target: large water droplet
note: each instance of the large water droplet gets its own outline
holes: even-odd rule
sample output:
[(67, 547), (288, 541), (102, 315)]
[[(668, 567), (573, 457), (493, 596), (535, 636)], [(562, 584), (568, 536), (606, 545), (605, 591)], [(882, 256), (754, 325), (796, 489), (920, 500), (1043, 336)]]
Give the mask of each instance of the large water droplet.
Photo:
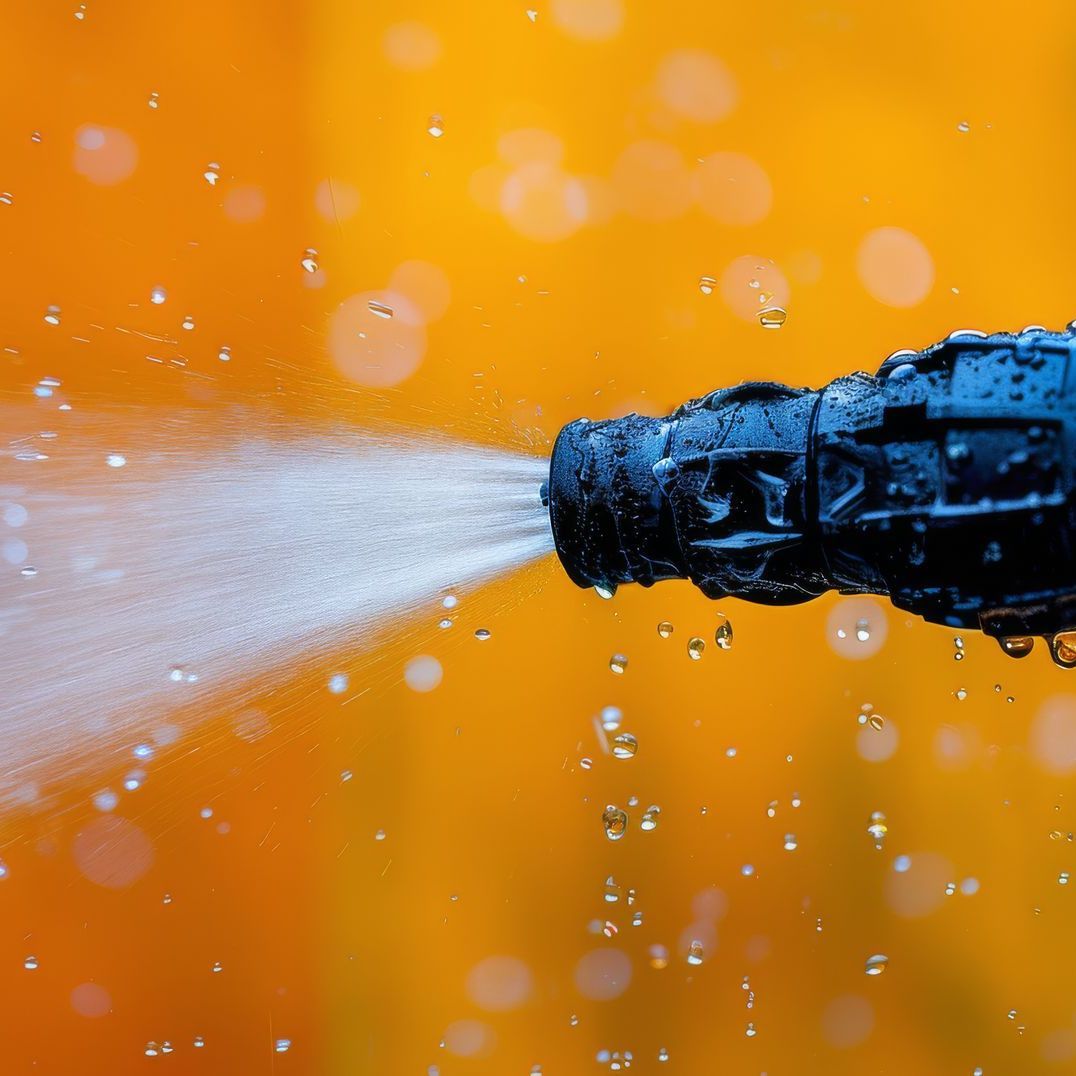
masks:
[(602, 815), (602, 820), (607, 838), (612, 841), (620, 840), (625, 834), (628, 823), (628, 817), (625, 811), (613, 805), (606, 805)]

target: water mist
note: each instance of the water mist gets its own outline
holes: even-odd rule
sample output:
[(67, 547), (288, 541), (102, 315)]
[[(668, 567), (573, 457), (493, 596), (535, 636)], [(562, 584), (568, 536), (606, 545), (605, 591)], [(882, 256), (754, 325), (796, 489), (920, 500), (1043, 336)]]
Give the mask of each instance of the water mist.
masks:
[(6, 673), (0, 704), (0, 748), (5, 760), (0, 802), (34, 799), (51, 778), (85, 766), (88, 752), (138, 752), (143, 739), (161, 724), (179, 736), (185, 714), (205, 712), (199, 704), (253, 676), (319, 650), (345, 649), (354, 633), (413, 610), (433, 608), (446, 588), (466, 588), (523, 565), (552, 549), (548, 518), (537, 493), (548, 463), (509, 452), (395, 434), (328, 433), (301, 438), (270, 435), (260, 441), (230, 442), (217, 431), (193, 433), (174, 419), (149, 449), (109, 448), (107, 424), (79, 441), (15, 443), (0, 471), (0, 624)]

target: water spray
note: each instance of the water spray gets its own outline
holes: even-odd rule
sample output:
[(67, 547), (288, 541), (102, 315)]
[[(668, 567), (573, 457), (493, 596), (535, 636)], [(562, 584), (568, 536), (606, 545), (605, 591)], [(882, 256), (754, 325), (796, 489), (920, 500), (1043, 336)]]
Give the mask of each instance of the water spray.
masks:
[(632, 415), (609, 421), (578, 420), (564, 427), (556, 441), (543, 497), (549, 508), (556, 549), (567, 574), (578, 585), (610, 594), (622, 583), (687, 578), (710, 598), (735, 597), (772, 606), (799, 603), (829, 592), (888, 595), (894, 605), (940, 625), (989, 634), (1011, 657), (1025, 657), (1041, 635), (1059, 667), (1076, 668), (1076, 323), (1060, 334), (1034, 325), (1017, 334), (959, 331), (921, 352), (901, 351), (890, 356), (874, 376), (855, 372), (814, 391), (772, 383), (746, 383), (690, 401), (663, 419)]

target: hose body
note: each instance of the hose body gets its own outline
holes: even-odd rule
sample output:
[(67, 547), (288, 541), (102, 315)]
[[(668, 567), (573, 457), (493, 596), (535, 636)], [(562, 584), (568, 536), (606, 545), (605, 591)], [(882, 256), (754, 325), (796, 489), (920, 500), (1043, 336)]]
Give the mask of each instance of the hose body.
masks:
[(1055, 636), (1076, 627), (1076, 361), (1076, 335), (1033, 328), (1017, 334), (956, 333), (932, 348), (890, 356), (874, 376), (856, 372), (814, 391), (770, 383), (747, 383), (688, 402), (663, 419), (633, 415), (605, 422), (572, 422), (559, 434), (551, 462), (548, 496), (556, 548), (570, 577), (578, 584), (612, 590), (622, 583), (686, 577), (713, 599), (729, 595), (777, 606), (808, 600), (828, 590), (886, 595), (900, 608), (953, 628), (985, 630), (1020, 657), (1030, 649), (1030, 636), (1047, 635), (1057, 659)]

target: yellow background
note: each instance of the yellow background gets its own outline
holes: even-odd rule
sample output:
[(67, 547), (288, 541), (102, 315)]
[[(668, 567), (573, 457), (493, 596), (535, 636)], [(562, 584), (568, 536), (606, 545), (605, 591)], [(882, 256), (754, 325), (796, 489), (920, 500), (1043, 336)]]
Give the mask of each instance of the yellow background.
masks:
[[(98, 889), (76, 871), (69, 851), (98, 787), (65, 787), (47, 803), (0, 820), (7, 876), (0, 881), (0, 1050), (4, 1072), (181, 1073), (568, 1074), (608, 1071), (599, 1051), (631, 1051), (638, 1073), (1027, 1073), (1076, 1071), (1073, 886), (1071, 762), (1049, 760), (1072, 726), (1041, 717), (1043, 700), (1076, 688), (1040, 651), (1019, 665), (976, 636), (956, 663), (952, 633), (871, 607), (875, 656), (854, 661), (835, 644), (836, 599), (784, 611), (720, 602), (736, 629), (731, 652), (714, 648), (715, 608), (684, 584), (622, 592), (610, 603), (576, 590), (549, 561), (463, 600), (454, 632), (437, 632), (438, 607), (323, 664), (297, 656), (287, 684), (254, 685), (273, 731), (253, 744), (235, 736), (227, 698), (118, 807), (154, 844), (154, 867), (129, 890)], [(45, 423), (31, 387), (52, 374), (78, 408), (244, 410), (230, 421), (359, 422), (365, 415), (541, 454), (564, 421), (646, 408), (661, 414), (685, 398), (745, 378), (813, 385), (962, 328), (1060, 327), (1076, 313), (1073, 230), (1076, 21), (1070, 3), (714, 3), (595, 0), (147, 3), (45, 0), (10, 6), (3, 16), (0, 205), (2, 385), (12, 440)], [(430, 322), (418, 371), (374, 394), (344, 374), (328, 341), (333, 311), (350, 296), (387, 287), (398, 265), (415, 259), (438, 267), (451, 290), (446, 313)], [(699, 207), (692, 176), (711, 153), (745, 154), (769, 177), (773, 201), (752, 224), (723, 223)], [(705, 50), (738, 90), (721, 119), (685, 118), (655, 89), (663, 61), (680, 48)], [(698, 286), (746, 255), (787, 280), (787, 324), (773, 333)], [(909, 274), (933, 276), (907, 306), (880, 301), (859, 252), (878, 228), (900, 228), (918, 239)], [(512, 956), (529, 972), (527, 996), (510, 1011), (490, 1011), (467, 985), (471, 969), (490, 956)], [(609, 1002), (582, 997), (574, 975), (584, 953), (617, 948), (632, 962), (631, 985)], [(561, 161), (516, 176), (510, 133), (537, 128), (559, 139)], [(603, 754), (592, 718), (613, 703), (641, 746), (629, 762)], [(106, 152), (137, 154), (119, 179), (79, 160), (77, 138), (87, 125), (109, 130)], [(423, 652), (439, 657), (445, 681), (428, 695), (402, 684), (404, 662)], [(680, 164), (654, 181), (621, 161), (643, 139)], [(73, 1011), (71, 989), (89, 980), (108, 988), (112, 1013), (92, 1020)], [(315, 200), (325, 179), (360, 199), (353, 214), (326, 220)], [(637, 797), (628, 834), (614, 845), (602, 835), (601, 808)], [(684, 961), (701, 907), (717, 925), (699, 967)], [(324, 689), (336, 666), (369, 691), (346, 703)], [(481, 1022), (482, 1057), (457, 1056), (461, 1019)], [(386, 31), (416, 22), (402, 65), (386, 51)], [(890, 830), (879, 852), (865, 831), (872, 811), (884, 810)], [(874, 740), (900, 735), (887, 761), (867, 761)], [(882, 733), (856, 723), (866, 703), (887, 719)], [(685, 642), (695, 632), (710, 642), (701, 662), (689, 662)], [(875, 952), (889, 956), (886, 974), (868, 979), (863, 964)], [(608, 874), (637, 901), (603, 902)], [(232, 827), (225, 836), (198, 815), (206, 803)], [(649, 803), (663, 812), (653, 833), (637, 825)], [(174, 1053), (145, 1058), (145, 1043), (168, 1039)], [(614, 650), (630, 656), (623, 678), (608, 671)], [(556, 143), (523, 135), (524, 157)], [(652, 945), (668, 947), (668, 967), (650, 966)], [(317, 250), (318, 274), (301, 269), (305, 249)], [(942, 891), (972, 878), (978, 893)]]

